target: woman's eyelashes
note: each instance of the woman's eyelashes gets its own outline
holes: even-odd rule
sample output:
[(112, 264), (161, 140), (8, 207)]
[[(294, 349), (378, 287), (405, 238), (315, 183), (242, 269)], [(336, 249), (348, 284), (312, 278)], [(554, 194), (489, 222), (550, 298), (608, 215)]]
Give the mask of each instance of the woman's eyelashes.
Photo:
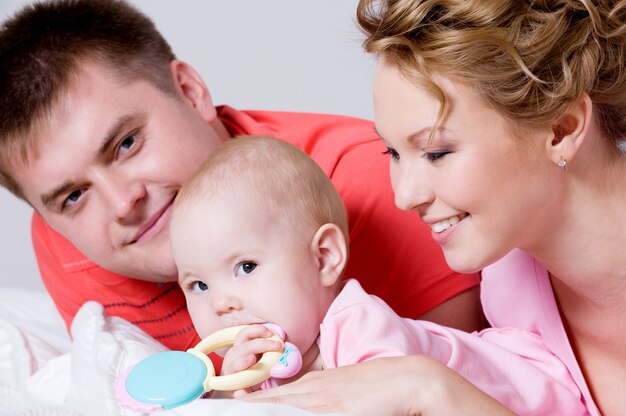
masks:
[(448, 151), (445, 151), (441, 150), (443, 151), (438, 151), (426, 152), (422, 153), (421, 157), (430, 162), (433, 163), (439, 160), (448, 154), (452, 152)]
[[(433, 151), (429, 152), (422, 152), (421, 157), (431, 163), (433, 163), (439, 160), (451, 152), (449, 151)], [(396, 162), (401, 159), (398, 153), (394, 148), (388, 147), (386, 151), (382, 152), (382, 154), (391, 156), (392, 161)]]
[(390, 147), (387, 147), (385, 151), (381, 153), (384, 155), (389, 155), (393, 161), (396, 161), (400, 159), (399, 155), (396, 150)]

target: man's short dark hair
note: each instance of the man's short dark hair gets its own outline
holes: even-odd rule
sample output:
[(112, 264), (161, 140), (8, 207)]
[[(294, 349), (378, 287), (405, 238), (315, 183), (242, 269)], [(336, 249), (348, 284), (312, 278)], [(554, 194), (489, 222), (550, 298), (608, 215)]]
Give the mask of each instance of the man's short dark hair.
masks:
[(9, 173), (8, 165), (16, 161), (27, 162), (30, 149), (37, 147), (36, 139), (28, 139), (36, 122), (49, 111), (59, 96), (67, 87), (80, 62), (90, 59), (109, 68), (124, 79), (143, 78), (165, 92), (177, 94), (169, 70), (169, 64), (175, 57), (169, 45), (148, 17), (125, 1), (117, 0), (52, 0), (26, 6), (5, 22), (0, 29), (0, 184), (19, 197), (23, 197), (19, 186)]

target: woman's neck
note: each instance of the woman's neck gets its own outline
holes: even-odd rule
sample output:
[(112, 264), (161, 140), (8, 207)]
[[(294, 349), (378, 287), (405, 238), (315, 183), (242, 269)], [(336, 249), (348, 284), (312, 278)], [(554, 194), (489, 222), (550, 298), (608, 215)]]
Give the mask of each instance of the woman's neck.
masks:
[(585, 166), (574, 172), (563, 172), (569, 176), (567, 186), (560, 196), (558, 204), (550, 208), (539, 232), (528, 246), (522, 248), (542, 263), (558, 281), (580, 300), (599, 305), (623, 304), (626, 293), (626, 179), (626, 158), (622, 157), (620, 163), (615, 163), (610, 174), (605, 171), (601, 173)]
[(626, 376), (626, 319), (626, 234), (626, 163), (622, 154), (621, 159), (600, 174), (592, 162), (577, 171), (563, 173), (575, 175), (570, 178), (560, 206), (550, 212), (557, 226), (545, 226), (545, 236), (534, 239), (542, 243), (524, 248), (548, 269), (555, 295), (571, 345), (594, 398), (603, 413), (610, 414), (622, 409), (626, 401), (623, 397), (623, 381)]

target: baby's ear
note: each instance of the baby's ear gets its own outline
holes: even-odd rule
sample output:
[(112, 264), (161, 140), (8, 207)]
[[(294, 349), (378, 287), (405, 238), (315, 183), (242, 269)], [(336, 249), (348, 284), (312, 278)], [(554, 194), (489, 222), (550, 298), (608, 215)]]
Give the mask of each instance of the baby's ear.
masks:
[(317, 231), (313, 238), (311, 245), (312, 253), (318, 260), (318, 264), (321, 281), (323, 286), (328, 287), (333, 286), (340, 278), (343, 272), (347, 259), (347, 251), (346, 242), (343, 233), (337, 225), (329, 223), (321, 226)]

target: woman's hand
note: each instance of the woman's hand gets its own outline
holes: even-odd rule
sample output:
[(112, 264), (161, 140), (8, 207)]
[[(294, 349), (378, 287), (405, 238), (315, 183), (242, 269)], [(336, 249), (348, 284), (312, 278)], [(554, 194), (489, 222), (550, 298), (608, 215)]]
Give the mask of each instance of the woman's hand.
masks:
[(318, 413), (327, 413), (336, 412), (361, 416), (400, 415), (474, 415), (478, 414), (501, 415), (513, 415), (513, 413), (454, 372), (437, 361), (421, 356), (407, 356), (376, 359), (364, 363), (333, 369), (308, 373), (299, 380), (289, 384), (270, 389), (249, 394), (240, 398), (246, 401), (269, 402), (290, 405)]

